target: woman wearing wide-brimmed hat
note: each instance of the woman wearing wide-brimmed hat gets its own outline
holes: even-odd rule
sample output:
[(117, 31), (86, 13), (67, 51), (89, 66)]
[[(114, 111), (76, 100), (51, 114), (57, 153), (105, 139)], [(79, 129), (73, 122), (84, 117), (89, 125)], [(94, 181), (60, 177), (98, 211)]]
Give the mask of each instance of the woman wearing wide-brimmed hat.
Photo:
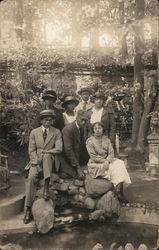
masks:
[(65, 112), (63, 112), (64, 125), (66, 126), (68, 124), (76, 120), (76, 118), (74, 110), (76, 106), (77, 106), (79, 102), (77, 98), (75, 96), (71, 95), (67, 95), (67, 97), (66, 95), (63, 101), (62, 106), (65, 110)]
[(93, 97), (94, 97), (94, 105), (90, 111), (89, 110), (90, 118), (90, 123), (93, 124), (96, 122), (102, 122), (104, 126), (105, 133), (109, 138), (110, 139), (113, 146), (114, 148), (115, 146), (115, 117), (113, 109), (110, 105), (106, 107), (105, 108), (104, 103), (106, 99), (106, 97), (103, 92), (98, 91), (98, 92), (95, 93)]

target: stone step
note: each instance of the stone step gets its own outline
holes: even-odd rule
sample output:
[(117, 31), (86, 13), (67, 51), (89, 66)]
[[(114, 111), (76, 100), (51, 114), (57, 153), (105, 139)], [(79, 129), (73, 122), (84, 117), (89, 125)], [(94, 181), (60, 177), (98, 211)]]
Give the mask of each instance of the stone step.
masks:
[(35, 225), (33, 221), (28, 224), (24, 224), (23, 221), (24, 214), (22, 212), (21, 214), (17, 214), (19, 215), (13, 217), (8, 220), (1, 220), (0, 225), (0, 235), (8, 234), (21, 233), (33, 233), (35, 230)]
[(24, 198), (25, 194), (23, 193), (21, 194), (20, 194), (16, 196), (11, 198), (12, 199), (7, 198), (2, 201), (0, 205), (0, 220), (10, 219), (12, 217), (22, 212), (24, 207)]

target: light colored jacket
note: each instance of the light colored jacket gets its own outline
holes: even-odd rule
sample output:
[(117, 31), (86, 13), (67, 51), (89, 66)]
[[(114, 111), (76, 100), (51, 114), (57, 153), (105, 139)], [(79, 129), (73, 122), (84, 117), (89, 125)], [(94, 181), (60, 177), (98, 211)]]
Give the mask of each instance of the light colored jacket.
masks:
[(41, 164), (43, 158), (43, 154), (42, 151), (45, 150), (50, 150), (50, 153), (54, 156), (61, 153), (62, 151), (62, 141), (61, 132), (57, 129), (53, 127), (50, 127), (45, 142), (44, 141), (43, 136), (42, 127), (39, 127), (31, 131), (29, 142), (29, 155), (31, 164)]

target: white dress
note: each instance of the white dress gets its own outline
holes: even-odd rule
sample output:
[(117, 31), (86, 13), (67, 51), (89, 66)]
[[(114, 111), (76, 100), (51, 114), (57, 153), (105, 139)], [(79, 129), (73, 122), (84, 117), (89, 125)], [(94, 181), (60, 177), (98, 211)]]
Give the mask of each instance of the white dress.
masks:
[[(114, 185), (115, 186), (121, 182), (125, 183), (130, 184), (131, 182), (129, 175), (125, 166), (124, 161), (120, 160), (121, 159), (114, 158), (114, 151), (110, 141), (107, 136), (103, 136), (101, 140), (102, 141), (97, 140), (94, 136), (92, 136), (87, 140), (86, 144), (87, 150), (90, 157), (88, 164), (88, 171), (90, 175), (94, 178), (101, 177), (101, 178), (105, 178), (111, 181)], [(104, 163), (108, 163), (108, 167), (107, 169), (107, 164)]]

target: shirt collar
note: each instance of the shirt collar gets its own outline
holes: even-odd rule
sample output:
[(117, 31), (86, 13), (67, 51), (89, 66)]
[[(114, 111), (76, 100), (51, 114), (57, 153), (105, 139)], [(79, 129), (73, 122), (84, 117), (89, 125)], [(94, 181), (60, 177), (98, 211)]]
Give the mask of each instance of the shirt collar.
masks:
[(45, 128), (42, 124), (41, 127), (44, 134), (45, 129), (47, 132), (48, 134), (49, 128)]
[[(87, 105), (88, 104), (90, 103), (90, 99), (87, 100), (89, 101), (86, 101)], [(83, 99), (82, 100), (83, 105), (85, 102)]]

